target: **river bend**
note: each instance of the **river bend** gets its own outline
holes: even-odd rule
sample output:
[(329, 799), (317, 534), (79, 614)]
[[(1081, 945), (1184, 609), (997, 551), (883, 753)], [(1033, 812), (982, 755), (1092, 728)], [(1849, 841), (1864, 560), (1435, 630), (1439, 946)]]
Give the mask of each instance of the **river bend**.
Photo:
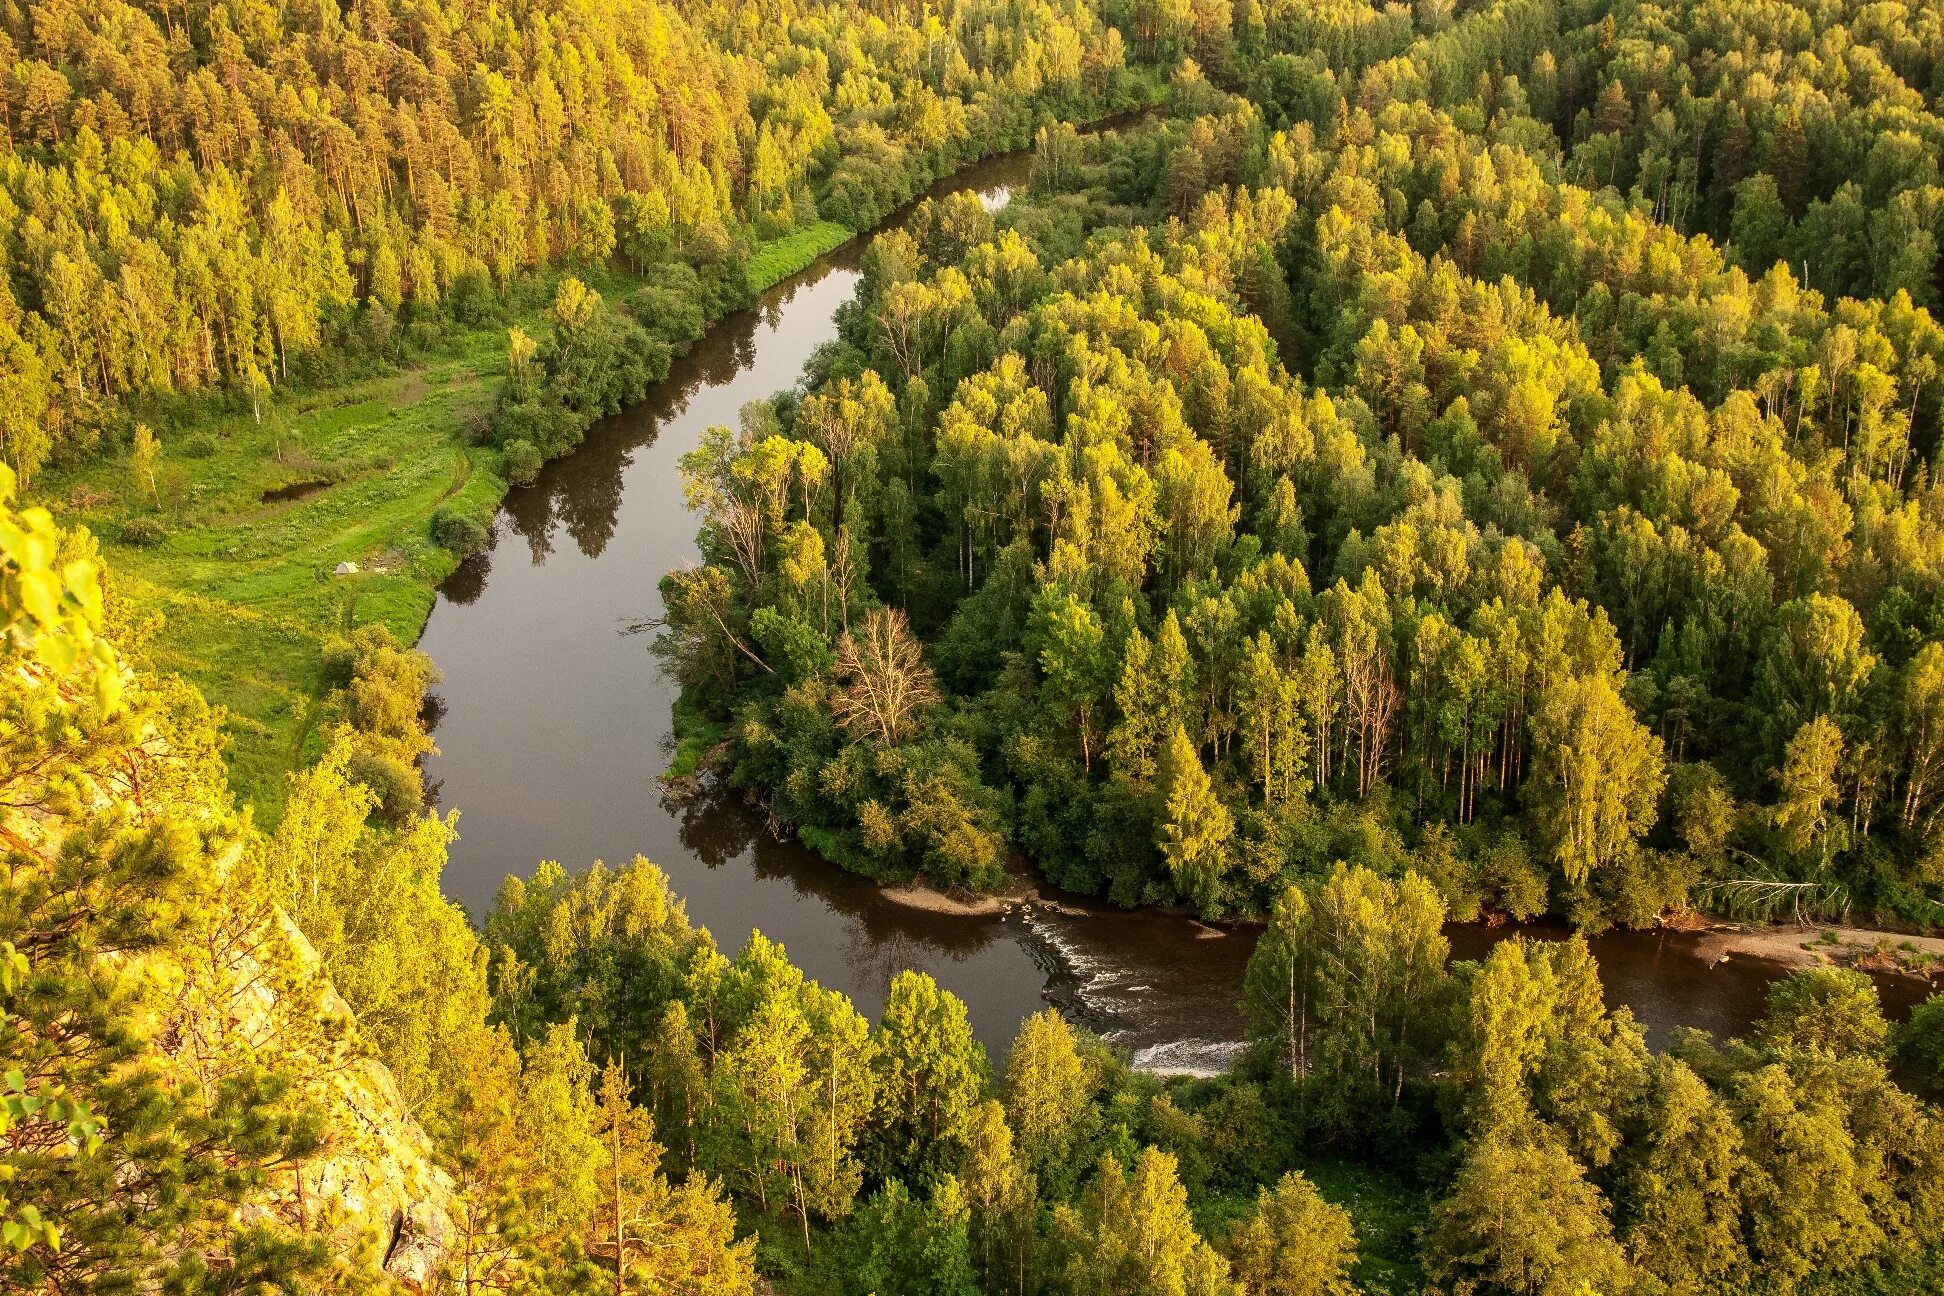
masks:
[[(843, 991), (874, 1018), (896, 971), (922, 968), (967, 1003), (976, 1031), (990, 1049), (1003, 1049), (1024, 1017), (1050, 1001), (1158, 1070), (1218, 1069), (1237, 1052), (1242, 1027), (1236, 1003), (1254, 932), (1224, 932), (1169, 914), (1111, 910), (1084, 901), (1032, 902), (999, 916), (959, 917), (906, 908), (791, 841), (777, 841), (741, 800), (718, 792), (681, 806), (664, 799), (657, 779), (673, 749), (671, 710), (678, 690), (635, 627), (660, 617), (659, 577), (695, 557), (696, 518), (686, 510), (676, 462), (712, 424), (735, 425), (741, 405), (794, 383), (815, 349), (836, 335), (835, 313), (856, 291), (861, 239), (771, 289), (755, 307), (720, 320), (641, 404), (596, 425), (576, 453), (545, 466), (537, 483), (506, 496), (488, 550), (461, 566), (442, 588), (420, 644), (443, 673), (430, 705), (440, 752), (426, 767), (441, 806), (460, 808), (459, 835), (444, 876), (445, 891), (480, 919), (503, 878), (552, 858), (575, 871), (600, 858), (616, 865), (642, 853), (666, 871), (692, 916), (733, 953), (754, 928), (779, 941), (812, 978)], [(1710, 970), (1695, 955), (1691, 936), (1619, 932), (1594, 941), (1611, 1000), (1631, 1005), (1657, 1043), (1679, 1024), (1730, 1033), (1751, 1021), (1775, 968), (1737, 962)], [(996, 209), (1027, 176), (1026, 154), (980, 162), (932, 189), (933, 196), (970, 190)], [(1477, 927), (1453, 927), (1454, 954), (1475, 957), (1500, 935)]]

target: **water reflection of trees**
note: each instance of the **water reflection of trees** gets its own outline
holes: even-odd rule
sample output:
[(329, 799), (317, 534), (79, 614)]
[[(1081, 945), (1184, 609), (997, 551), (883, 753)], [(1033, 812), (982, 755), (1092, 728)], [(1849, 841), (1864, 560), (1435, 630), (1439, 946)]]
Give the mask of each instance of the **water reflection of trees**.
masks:
[(900, 905), (885, 897), (874, 881), (848, 872), (809, 851), (792, 836), (780, 839), (770, 831), (761, 809), (748, 804), (738, 792), (712, 785), (678, 808), (680, 838), (684, 848), (711, 870), (747, 860), (755, 878), (787, 882), (796, 896), (844, 918), (846, 964), (862, 978), (887, 980), (896, 971), (944, 957), (958, 962), (990, 946), (1004, 931), (996, 919), (937, 914)]
[(553, 552), (557, 529), (564, 529), (584, 557), (599, 558), (615, 535), (625, 492), (625, 480), (636, 451), (653, 443), (666, 425), (682, 417), (697, 392), (729, 383), (757, 363), (756, 330), (766, 317), (750, 310), (726, 319), (674, 363), (667, 378), (652, 389), (645, 401), (593, 424), (582, 444), (570, 454), (546, 465), (534, 486), (509, 492), (503, 508), (516, 533), (527, 542), (533, 565), (543, 565)]
[(574, 466), (579, 470), (562, 476), (570, 479), (565, 488), (555, 492), (555, 509), (565, 529), (585, 557), (598, 559), (614, 536), (622, 500), (625, 472), (631, 464), (635, 447), (653, 439), (660, 425), (652, 422), (643, 436), (611, 439), (622, 444), (608, 445), (610, 438), (601, 438), (593, 448), (595, 453)]
[(463, 560), (439, 587), (438, 593), (452, 603), (466, 605), (474, 603), (485, 590), (490, 575), (493, 549), (498, 539), (498, 528), (496, 524), (493, 534), (493, 541), (483, 550)]
[[(636, 450), (654, 442), (664, 425), (682, 415), (697, 392), (729, 383), (758, 364), (758, 332), (779, 327), (796, 295), (820, 282), (832, 269), (854, 273), (861, 261), (865, 240), (857, 240), (773, 288), (752, 308), (725, 317), (673, 363), (669, 375), (638, 405), (595, 423), (576, 451), (546, 465), (534, 487), (511, 490), (505, 500), (502, 514), (528, 546), (531, 564), (543, 566), (554, 551), (557, 528), (565, 530), (584, 557), (599, 558), (616, 534), (626, 472)], [(1021, 152), (975, 164), (931, 187), (930, 197), (965, 188), (981, 193), (1024, 183), (1032, 155)], [(482, 595), (491, 567), (481, 559), (476, 566), (463, 563), (442, 591), (456, 603), (471, 603)], [(779, 386), (794, 380), (796, 375), (778, 375)], [(910, 204), (893, 217), (893, 224), (910, 211)]]
[(542, 483), (530, 488), (515, 489), (509, 492), (502, 505), (502, 515), (511, 523), (514, 533), (527, 542), (531, 565), (542, 566), (551, 555), (554, 510), (551, 490), (545, 483), (544, 469)]

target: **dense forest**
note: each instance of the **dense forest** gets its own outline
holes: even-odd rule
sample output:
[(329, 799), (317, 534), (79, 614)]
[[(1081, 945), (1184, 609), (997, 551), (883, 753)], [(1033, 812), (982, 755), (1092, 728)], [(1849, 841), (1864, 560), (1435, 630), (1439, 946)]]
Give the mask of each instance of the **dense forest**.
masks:
[[(618, 259), (639, 274), (678, 343), (683, 320), (747, 301), (751, 250), (784, 236), (862, 230), (960, 161), (1024, 141), (1039, 108), (1080, 115), (1122, 92), (1123, 39), (1084, 3), (952, 3), (933, 11), (849, 4), (666, 4), (648, 0), (292, 4), (12, 0), (0, 6), (0, 330), (0, 454), (27, 480), (51, 454), (128, 440), (127, 398), (207, 391), (250, 402), (279, 384), (319, 380), (362, 355), (389, 355), (453, 321), (491, 317), (496, 296), (523, 269)], [(668, 340), (640, 338), (641, 363), (651, 367)]]
[[(1225, 29), (1176, 22), (1137, 44), (1180, 56), (1171, 119), (1146, 132), (1041, 138), (1037, 193), (996, 222), (958, 201), (877, 242), (842, 344), (820, 356), (804, 391), (752, 409), (686, 465), (709, 562), (670, 577), (669, 652), (698, 711), (726, 728), (729, 771), (824, 854), (862, 872), (995, 887), (1016, 852), (1068, 889), (1259, 918), (1288, 884), (1320, 882), (1338, 861), (1431, 878), (1456, 914), (1560, 912), (1582, 926), (1644, 925), (1691, 908), (1756, 915), (1871, 913), (1926, 927), (1944, 918), (1937, 766), (1944, 753), (1937, 451), (1936, 165), (1922, 93), (1898, 78), (1934, 67), (1923, 40), (1879, 9), (1846, 30), (1834, 10), (1498, 5), (1466, 13), (1245, 5)], [(1819, 68), (1843, 59), (1840, 95)]]
[[(1915, 1296), (1944, 1284), (1944, 996), (1893, 1026), (1862, 972), (1821, 966), (1780, 979), (1743, 1039), (1680, 1031), (1656, 1053), (1627, 1008), (1609, 1009), (1586, 938), (1503, 940), (1479, 961), (1452, 960), (1448, 920), (1552, 913), (1586, 929), (1715, 913), (1843, 915), (1944, 926), (1944, 660), (1938, 438), (1939, 14), (1899, 5), (1354, 4), (1353, 0), (984, 0), (942, 6), (574, 0), (0, 4), (0, 1035), (0, 1290), (43, 1293), (595, 1293), (629, 1296), (1306, 1296), (1430, 1292), (1459, 1296)], [(898, 973), (874, 1022), (763, 936), (720, 949), (649, 860), (509, 878), (477, 926), (440, 889), (457, 819), (424, 809), (425, 695), (436, 666), (380, 623), (347, 627), (322, 664), (330, 722), (268, 823), (237, 803), (226, 717), (156, 649), (165, 627), (92, 536), (27, 496), (37, 475), (106, 455), (156, 497), (158, 436), (390, 363), (545, 286), (541, 322), (505, 331), (505, 376), (475, 438), (517, 480), (667, 372), (672, 354), (786, 268), (877, 222), (960, 161), (1031, 141), (1033, 185), (996, 214), (968, 196), (924, 204), (866, 251), (859, 294), (801, 384), (712, 431), (682, 465), (705, 561), (667, 576), (659, 651), (681, 680), (688, 747), (828, 858), (874, 876), (990, 890), (1028, 862), (1059, 888), (1263, 924), (1243, 993), (1250, 1048), (1228, 1075), (1161, 1078), (1049, 1008), (988, 1054), (960, 1002), (921, 972)], [(480, 544), (477, 520), (446, 511), (416, 521), (453, 552)], [(1150, 115), (1095, 134), (1073, 124), (1162, 98)]]

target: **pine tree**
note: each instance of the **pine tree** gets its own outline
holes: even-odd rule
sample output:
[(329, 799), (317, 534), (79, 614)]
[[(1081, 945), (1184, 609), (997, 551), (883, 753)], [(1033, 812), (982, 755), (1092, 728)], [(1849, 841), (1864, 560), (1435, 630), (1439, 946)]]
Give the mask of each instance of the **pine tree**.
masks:
[(625, 1296), (632, 1270), (650, 1242), (661, 1242), (647, 1233), (662, 1204), (657, 1176), (663, 1149), (654, 1140), (653, 1117), (632, 1105), (627, 1078), (620, 1065), (611, 1059), (602, 1072), (593, 1127), (606, 1158), (602, 1187), (602, 1201), (595, 1233), (595, 1254), (610, 1258), (614, 1296)]
[[(170, 993), (167, 977), (201, 965), (199, 949), (223, 958), (244, 926), (225, 875), (235, 873), (239, 830), (216, 768), (213, 717), (177, 688), (133, 680), (105, 637), (100, 577), (84, 538), (61, 535), (44, 511), (13, 509), (14, 475), (0, 465), (0, 707), (14, 720), (0, 729), (0, 822), (8, 864), (0, 890), (0, 1140), (7, 1168), (0, 1194), (0, 1271), (21, 1290), (101, 1290), (131, 1283), (146, 1288), (199, 1285), (214, 1267), (269, 1285), (330, 1281), (323, 1243), (239, 1218), (239, 1210), (281, 1169), (301, 1165), (316, 1149), (317, 1127), (266, 1049), (238, 1055), (220, 1029), (207, 1034), (198, 1085), (168, 1052), (168, 1032), (180, 1029), (199, 989)], [(157, 760), (173, 746), (174, 769)]]
[(1766, 170), (1773, 176), (1779, 196), (1788, 214), (1793, 217), (1801, 216), (1808, 201), (1808, 146), (1799, 114), (1791, 108), (1781, 119), (1769, 144)]
[(681, 1187), (671, 1187), (659, 1171), (662, 1149), (655, 1140), (653, 1117), (631, 1103), (629, 1081), (619, 1064), (611, 1061), (603, 1070), (593, 1130), (605, 1156), (601, 1201), (590, 1249), (609, 1271), (613, 1295), (744, 1296), (755, 1291), (752, 1238), (736, 1243), (734, 1211), (705, 1178), (694, 1175)]

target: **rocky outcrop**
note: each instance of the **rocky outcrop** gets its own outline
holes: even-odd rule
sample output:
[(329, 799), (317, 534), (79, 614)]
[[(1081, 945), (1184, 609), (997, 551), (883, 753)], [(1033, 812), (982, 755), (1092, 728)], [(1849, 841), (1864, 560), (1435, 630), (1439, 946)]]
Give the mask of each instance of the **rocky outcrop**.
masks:
[(429, 1289), (454, 1238), (452, 1179), (433, 1159), (430, 1141), (408, 1107), (387, 1067), (360, 1052), (353, 1013), (331, 985), (310, 942), (279, 910), (256, 922), (217, 923), (224, 932), (207, 964), (177, 967), (172, 1010), (157, 1038), (169, 1041), (165, 1053), (188, 1076), (206, 1084), (232, 1058), (267, 1063), (297, 1081), (299, 1098), (322, 1120), (324, 1135), (318, 1153), (278, 1177), (245, 1211), (245, 1218), (272, 1219), (296, 1231), (327, 1237), (333, 1253), (359, 1267), (380, 1271), (404, 1291)]
[(431, 1161), (427, 1140), (401, 1099), (390, 1072), (374, 1059), (360, 1058), (333, 1077), (331, 1112), (340, 1133), (302, 1172), (304, 1203), (324, 1205), (330, 1215), (343, 1219), (347, 1242), (376, 1237), (379, 1268), (412, 1291), (428, 1287), (453, 1241), (452, 1180)]

